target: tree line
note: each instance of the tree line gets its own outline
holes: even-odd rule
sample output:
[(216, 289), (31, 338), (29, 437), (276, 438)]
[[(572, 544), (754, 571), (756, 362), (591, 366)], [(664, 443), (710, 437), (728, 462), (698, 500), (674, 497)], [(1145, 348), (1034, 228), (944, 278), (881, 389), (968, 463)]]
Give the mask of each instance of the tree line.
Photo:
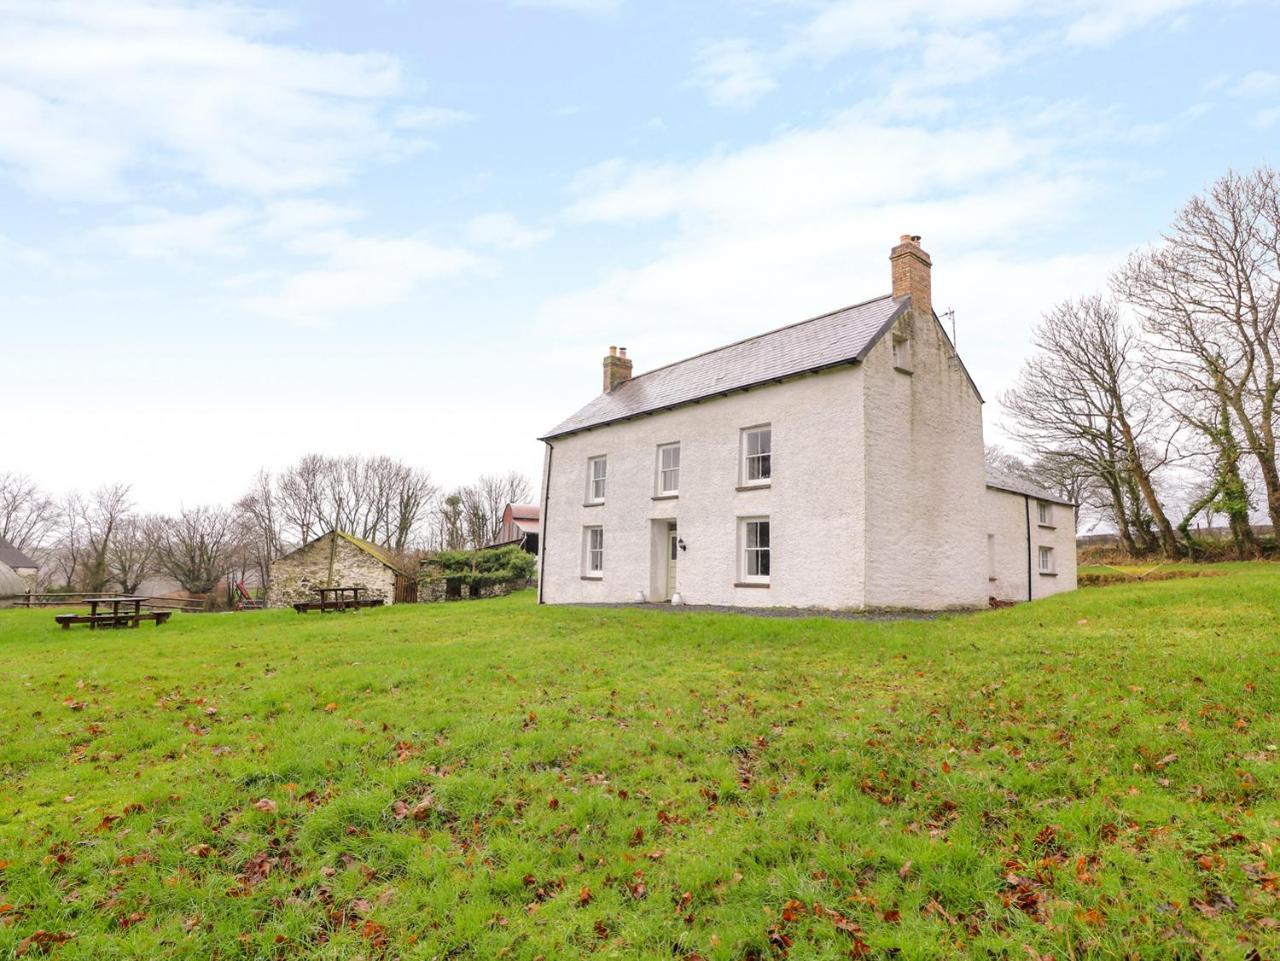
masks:
[(40, 563), (37, 589), (137, 593), (146, 580), (158, 576), (170, 578), (191, 594), (209, 596), (221, 581), (268, 584), (272, 561), (334, 528), (371, 542), (409, 561), (426, 552), (482, 547), (499, 540), (505, 504), (529, 502), (534, 492), (528, 479), (516, 472), (480, 476), (474, 483), (442, 490), (425, 471), (388, 457), (328, 456), (311, 453), (277, 474), (262, 469), (234, 504), (186, 507), (167, 515), (143, 512), (134, 502), (130, 485), (119, 483), (56, 497), (23, 473), (0, 473), (0, 536)]
[(1108, 289), (1067, 300), (1046, 314), (1033, 330), (1033, 352), (1002, 401), (1010, 419), (1010, 433), (1025, 447), (1029, 461), (996, 454), (1006, 468), (1020, 472), (1080, 503), (1082, 512), (1114, 530), (1123, 549), (1133, 555), (1193, 556), (1199, 548), (1191, 526), (1223, 521), (1237, 557), (1256, 557), (1262, 549), (1252, 521), (1263, 520), (1280, 533), (1280, 472), (1277, 468), (1277, 397), (1280, 393), (1280, 174), (1265, 166), (1246, 174), (1230, 172), (1185, 205), (1157, 245), (1134, 252), (1109, 280)]

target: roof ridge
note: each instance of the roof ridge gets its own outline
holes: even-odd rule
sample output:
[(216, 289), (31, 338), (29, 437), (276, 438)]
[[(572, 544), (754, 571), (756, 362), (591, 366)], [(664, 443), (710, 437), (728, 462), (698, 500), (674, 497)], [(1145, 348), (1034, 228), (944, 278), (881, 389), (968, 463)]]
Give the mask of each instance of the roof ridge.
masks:
[(889, 293), (838, 308), (753, 335), (736, 340), (645, 371), (630, 378), (619, 386), (625, 386), (647, 376), (702, 357), (807, 324), (821, 320), (846, 311), (866, 306), (877, 301), (893, 299), (893, 293)]

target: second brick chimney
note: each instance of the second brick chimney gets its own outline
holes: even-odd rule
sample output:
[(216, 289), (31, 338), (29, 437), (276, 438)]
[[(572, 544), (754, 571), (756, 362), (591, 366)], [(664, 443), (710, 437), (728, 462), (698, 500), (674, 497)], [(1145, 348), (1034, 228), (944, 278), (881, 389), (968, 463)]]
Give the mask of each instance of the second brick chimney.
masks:
[(927, 315), (932, 312), (931, 285), (931, 258), (920, 246), (920, 235), (903, 234), (900, 239), (900, 243), (893, 248), (890, 255), (892, 279), (892, 292), (894, 299), (910, 295), (912, 308)]
[(632, 362), (627, 356), (626, 347), (620, 348), (610, 345), (608, 355), (603, 358), (603, 389), (605, 393), (610, 392), (618, 386), (630, 380), (632, 373)]

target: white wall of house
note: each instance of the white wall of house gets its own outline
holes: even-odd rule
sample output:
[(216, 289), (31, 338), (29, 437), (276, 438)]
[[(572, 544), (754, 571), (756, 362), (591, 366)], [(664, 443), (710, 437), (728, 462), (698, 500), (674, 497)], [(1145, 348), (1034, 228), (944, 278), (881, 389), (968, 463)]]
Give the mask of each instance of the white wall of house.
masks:
[[(1003, 601), (1028, 601), (1028, 560), (1030, 555), (1030, 599), (1037, 599), (1065, 591), (1074, 590), (1077, 585), (1075, 508), (1055, 503), (1049, 505), (1048, 524), (1041, 524), (1037, 498), (987, 487), (984, 496), (984, 511), (987, 528), (987, 556), (984, 572), (988, 576), (988, 595)], [(1051, 548), (1051, 571), (1040, 570), (1040, 547)], [(1028, 553), (1028, 535), (1031, 543)]]
[[(634, 602), (640, 596), (660, 601), (665, 573), (665, 522), (674, 520), (687, 549), (678, 553), (677, 588), (687, 604), (853, 608), (865, 606), (865, 481), (862, 368), (850, 366), (722, 397), (552, 440), (551, 470), (544, 470), (542, 597), (548, 603)], [(742, 587), (741, 520), (753, 517), (770, 518), (771, 570), (768, 587)], [(769, 486), (741, 491), (741, 429), (767, 423), (772, 429), (773, 475)], [(677, 440), (681, 445), (681, 478), (678, 498), (657, 499), (657, 446)], [(584, 528), (597, 525), (604, 529), (604, 572), (597, 580), (585, 575)], [(589, 457), (607, 455), (606, 497), (602, 505), (586, 506)]]
[[(931, 316), (909, 311), (874, 347), (862, 365), (866, 398), (866, 607), (925, 609), (968, 608), (987, 604), (985, 573), (974, 562), (974, 550), (982, 542), (984, 474), (981, 401), (945, 335)], [(902, 343), (895, 357), (894, 337)]]

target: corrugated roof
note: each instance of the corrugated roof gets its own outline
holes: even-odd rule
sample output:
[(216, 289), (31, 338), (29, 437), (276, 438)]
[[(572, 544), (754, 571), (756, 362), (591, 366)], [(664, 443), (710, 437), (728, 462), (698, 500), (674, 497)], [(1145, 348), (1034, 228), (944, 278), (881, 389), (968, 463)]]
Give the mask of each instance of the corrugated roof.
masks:
[(514, 519), (531, 520), (537, 521), (540, 516), (540, 507), (536, 504), (509, 504)]
[(0, 563), (4, 563), (11, 568), (34, 568), (38, 567), (37, 563), (5, 539), (0, 537)]
[(547, 433), (542, 439), (546, 440), (639, 415), (675, 407), (719, 394), (848, 363), (860, 362), (910, 302), (887, 295), (771, 331), (641, 374), (597, 398)]
[(1033, 497), (1037, 499), (1074, 507), (1074, 503), (1040, 485), (1012, 473), (989, 467), (986, 472), (986, 486), (992, 488), (1012, 493)]

